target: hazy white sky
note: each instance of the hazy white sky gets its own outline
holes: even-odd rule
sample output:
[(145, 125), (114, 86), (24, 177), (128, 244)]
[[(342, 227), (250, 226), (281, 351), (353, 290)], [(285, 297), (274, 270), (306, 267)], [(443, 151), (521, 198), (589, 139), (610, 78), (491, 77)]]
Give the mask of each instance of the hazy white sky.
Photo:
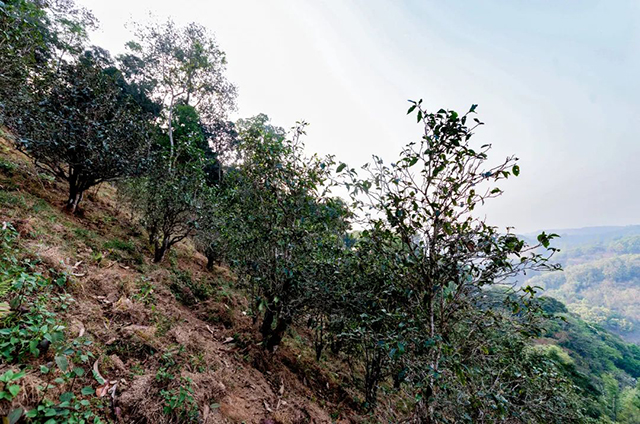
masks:
[(210, 28), (229, 59), (228, 78), (239, 87), (239, 109), (235, 117), (247, 117), (264, 111), (278, 126), (289, 127), (302, 118), (310, 123), (306, 145), (310, 151), (335, 154), (351, 166), (362, 165), (375, 153), (392, 162), (402, 146), (421, 133), (413, 117), (406, 117), (407, 100), (423, 98), (429, 109), (449, 108), (464, 112), (473, 103), (478, 103), (479, 118), (487, 124), (476, 132), (478, 145), (492, 142), (494, 162), (514, 153), (521, 159), (521, 177), (502, 185), (507, 193), (485, 209), (491, 223), (514, 226), (520, 232), (548, 228), (640, 224), (640, 104), (640, 2), (633, 0), (583, 0), (549, 1), (487, 0), (483, 1), (301, 0), (123, 1), (79, 0), (101, 20), (101, 29), (93, 35), (93, 42), (117, 54), (131, 37), (125, 26), (126, 22), (147, 20), (150, 11), (161, 20), (169, 16), (179, 23), (196, 21)]

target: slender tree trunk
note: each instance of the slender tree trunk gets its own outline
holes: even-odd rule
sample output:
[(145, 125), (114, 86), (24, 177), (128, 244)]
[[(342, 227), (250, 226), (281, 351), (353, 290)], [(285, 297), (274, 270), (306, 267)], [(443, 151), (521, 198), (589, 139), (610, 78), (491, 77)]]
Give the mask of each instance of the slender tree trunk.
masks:
[(173, 118), (173, 109), (174, 105), (175, 97), (173, 93), (173, 88), (172, 91), (172, 96), (170, 101), (168, 117), (168, 135), (170, 143), (169, 167), (169, 171), (171, 171), (173, 167), (173, 159), (175, 147), (174, 145), (173, 130), (172, 120)]
[(341, 351), (342, 346), (343, 342), (335, 337), (332, 337), (331, 339), (331, 343), (330, 345), (332, 353), (337, 354)]
[(216, 255), (213, 249), (207, 249), (206, 255), (207, 259), (207, 262), (206, 269), (210, 271), (213, 270), (213, 266), (215, 265), (216, 261)]
[(316, 327), (315, 334), (315, 341), (314, 339), (316, 357), (316, 361), (320, 361), (323, 350), (325, 345), (324, 338), (324, 320), (322, 314)]
[(69, 197), (66, 204), (66, 208), (70, 213), (75, 214), (77, 210), (78, 205), (82, 199), (83, 195), (83, 191), (74, 183), (70, 183)]
[(154, 263), (160, 263), (164, 257), (165, 254), (169, 247), (169, 238), (165, 236), (165, 237), (162, 238), (162, 243), (160, 243), (156, 239), (154, 250)]

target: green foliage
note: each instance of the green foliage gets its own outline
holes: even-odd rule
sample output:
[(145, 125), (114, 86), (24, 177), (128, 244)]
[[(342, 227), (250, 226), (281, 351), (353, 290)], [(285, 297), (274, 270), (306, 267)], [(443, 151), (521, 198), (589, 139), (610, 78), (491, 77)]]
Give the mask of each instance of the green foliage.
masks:
[[(587, 323), (574, 314), (558, 311), (553, 319), (547, 323), (545, 336), (559, 347), (548, 348), (547, 353), (560, 367), (565, 376), (578, 388), (585, 404), (586, 415), (593, 418), (608, 419), (618, 422), (617, 415), (624, 410), (619, 398), (623, 392), (628, 396), (633, 387), (633, 381), (638, 378), (640, 351), (637, 345), (629, 344), (598, 326)], [(633, 414), (633, 404), (628, 402), (625, 408), (629, 408), (629, 414)]]
[[(9, 290), (3, 296), (9, 298), (11, 307), (8, 315), (2, 317), (2, 327), (0, 331), (0, 352), (6, 362), (19, 364), (23, 367), (44, 354), (51, 353), (54, 359), (55, 367), (48, 365), (40, 365), (39, 372), (46, 384), (39, 388), (41, 398), (32, 410), (24, 411), (21, 407), (10, 412), (19, 418), (23, 415), (34, 422), (61, 422), (69, 423), (102, 422), (93, 411), (103, 405), (93, 404), (85, 397), (94, 393), (89, 393), (90, 386), (83, 388), (79, 394), (73, 392), (75, 382), (85, 379), (89, 363), (95, 357), (86, 349), (92, 342), (86, 339), (65, 340), (64, 328), (57, 314), (67, 308), (73, 300), (67, 294), (58, 294), (57, 289), (61, 281), (66, 281), (65, 276), (48, 278), (34, 271), (34, 264), (28, 261), (18, 259), (17, 232), (6, 222), (1, 232), (2, 256), (0, 260), (1, 280), (11, 282)], [(24, 376), (27, 371), (15, 372), (9, 369), (0, 378), (0, 382), (4, 383), (4, 387), (0, 394), (0, 399), (10, 401), (19, 393), (19, 386), (14, 383)], [(56, 400), (46, 396), (50, 389), (64, 387), (68, 389)]]
[(79, 54), (87, 40), (87, 32), (96, 26), (95, 17), (84, 8), (76, 6), (73, 1), (59, 1), (43, 2), (27, 0), (10, 0), (1, 3), (0, 10), (0, 85), (0, 123), (4, 122), (13, 126), (26, 116), (24, 106), (31, 101), (31, 88), (40, 83), (40, 77), (50, 69), (59, 66), (65, 54)]
[[(135, 244), (131, 241), (127, 241), (115, 238), (104, 243), (102, 247), (108, 250), (109, 258), (119, 261), (140, 265), (144, 263), (144, 258)], [(100, 256), (103, 253), (98, 251)], [(102, 259), (99, 257), (95, 259)]]
[[(60, 349), (54, 359), (56, 368), (45, 365), (40, 365), (40, 373), (46, 380), (45, 386), (40, 389), (44, 392), (42, 401), (34, 408), (25, 413), (25, 417), (38, 421), (57, 422), (57, 420), (67, 423), (75, 423), (80, 424), (90, 422), (99, 423), (103, 422), (96, 414), (94, 409), (104, 408), (102, 402), (93, 398), (95, 391), (91, 386), (82, 387), (77, 393), (73, 391), (76, 382), (89, 376), (86, 371), (89, 367), (90, 361), (95, 359), (92, 353), (86, 352), (85, 348), (92, 343), (88, 340), (75, 339), (68, 345)], [(55, 400), (44, 397), (50, 388), (65, 385), (69, 391), (65, 391)], [(105, 381), (98, 381), (100, 385)]]
[[(226, 64), (226, 55), (218, 46), (213, 36), (202, 26), (194, 23), (178, 28), (172, 20), (163, 23), (154, 23), (147, 26), (138, 26), (136, 33), (137, 40), (127, 43), (128, 53), (119, 57), (120, 64), (127, 79), (137, 84), (163, 106), (163, 115), (167, 123), (173, 122), (174, 108), (178, 105), (198, 105), (197, 111), (200, 116), (206, 116), (207, 120), (224, 115), (227, 110), (235, 106), (236, 88), (225, 78)], [(170, 142), (173, 143), (172, 134), (169, 134)]]
[(209, 191), (207, 198), (203, 200), (198, 228), (194, 238), (196, 248), (206, 256), (207, 260), (207, 269), (211, 270), (216, 263), (220, 263), (223, 259), (228, 248), (228, 234), (226, 226), (226, 221), (228, 218), (228, 212), (225, 208), (223, 189), (218, 188)]
[(0, 158), (0, 172), (10, 175), (18, 168), (18, 165), (4, 158)]
[(136, 282), (136, 286), (138, 290), (137, 292), (133, 294), (132, 298), (145, 304), (154, 304), (156, 299), (154, 292), (154, 285), (147, 277), (142, 277)]
[[(198, 24), (177, 27), (172, 21), (140, 28), (116, 67), (105, 50), (95, 48), (83, 54), (88, 31), (96, 24), (90, 13), (68, 1), (41, 2), (14, 0), (0, 3), (0, 119), (17, 135), (16, 144), (33, 158), (39, 167), (69, 183), (68, 209), (75, 211), (86, 189), (101, 182), (125, 179), (118, 190), (147, 231), (155, 262), (160, 262), (173, 245), (191, 236), (211, 265), (226, 259), (250, 296), (251, 315), (261, 319), (262, 344), (273, 352), (293, 323), (308, 324), (318, 362), (328, 346), (352, 365), (352, 382), (363, 392), (363, 408), (374, 410), (379, 389), (413, 398), (413, 419), (420, 422), (539, 422), (543, 423), (638, 422), (640, 414), (640, 395), (631, 382), (640, 377), (640, 349), (567, 312), (565, 305), (551, 298), (536, 298), (539, 283), (588, 320), (619, 332), (632, 332), (638, 319), (632, 300), (637, 290), (639, 237), (621, 238), (561, 254), (567, 273), (537, 276), (519, 290), (504, 284), (522, 273), (559, 269), (548, 260), (557, 250), (550, 245), (557, 235), (542, 233), (528, 241), (477, 218), (476, 207), (503, 193), (497, 183), (521, 173), (515, 156), (493, 166), (486, 165), (491, 145), (475, 146), (470, 138), (481, 123), (475, 116), (476, 104), (465, 114), (443, 109), (431, 114), (417, 101), (408, 110), (424, 128), (423, 138), (404, 147), (397, 161), (387, 165), (378, 157), (363, 169), (365, 176), (330, 157), (306, 156), (301, 138), (306, 124), (300, 122), (289, 136), (262, 115), (230, 124), (225, 114), (235, 106), (236, 89), (225, 77), (226, 58), (211, 35)], [(26, 418), (34, 422), (101, 422), (95, 412), (104, 405), (95, 398), (89, 374), (89, 340), (65, 340), (60, 314), (73, 300), (63, 292), (67, 276), (42, 276), (31, 261), (18, 259), (15, 229), (5, 224), (0, 235), (0, 354), (5, 362), (27, 368), (48, 353), (54, 362), (39, 365), (40, 377), (46, 381), (33, 410), (11, 410), (12, 419)], [(154, 384), (168, 422), (199, 422), (192, 380), (182, 375), (181, 350), (161, 354)], [(177, 269), (174, 255), (170, 290), (187, 305), (212, 297), (213, 286)], [(139, 259), (135, 243), (115, 238), (97, 247), (90, 231), (77, 227), (73, 233), (91, 247), (108, 249), (114, 257)], [(160, 337), (176, 322), (156, 310), (153, 283), (144, 277), (137, 282), (134, 299), (151, 306)], [(12, 402), (18, 394), (24, 371), (0, 374), (0, 401)], [(342, 175), (354, 205), (350, 206), (330, 193), (335, 184), (334, 171)], [(0, 204), (24, 204), (24, 197), (0, 191)], [(0, 171), (11, 176), (17, 165), (1, 160)], [(133, 347), (141, 356), (154, 354), (147, 346)], [(119, 341), (107, 349), (132, 349)], [(236, 337), (236, 345), (246, 346), (249, 337)], [(202, 369), (202, 358), (191, 365)], [(535, 339), (554, 344), (535, 345)], [(357, 223), (358, 233), (348, 232)]]
[[(410, 109), (425, 128), (422, 140), (408, 144), (397, 161), (387, 167), (379, 157), (363, 168), (367, 178), (358, 178), (356, 171), (342, 166), (355, 206), (361, 207), (367, 220), (354, 249), (367, 259), (357, 263), (361, 273), (354, 272), (356, 280), (344, 290), (365, 304), (345, 307), (361, 312), (360, 318), (349, 325), (351, 337), (358, 339), (365, 364), (374, 361), (373, 367), (365, 372), (365, 381), (373, 371), (378, 382), (390, 372), (396, 375), (396, 386), (406, 384), (417, 398), (416, 418), (428, 422), (474, 422), (481, 419), (495, 421), (517, 416), (548, 422), (570, 422), (580, 420), (580, 409), (565, 415), (560, 413), (571, 395), (571, 387), (547, 376), (536, 380), (521, 377), (528, 373), (527, 365), (513, 360), (522, 357), (528, 338), (538, 334), (539, 305), (532, 301), (535, 290), (529, 286), (519, 293), (508, 290), (490, 290), (497, 284), (527, 269), (555, 269), (547, 260), (555, 250), (549, 245), (555, 234), (539, 234), (538, 245), (531, 246), (510, 232), (503, 234), (474, 215), (475, 206), (501, 194), (496, 182), (520, 174), (514, 157), (487, 168), (489, 145), (474, 147), (471, 141), (472, 132), (482, 123), (473, 117), (475, 106), (465, 115), (443, 110), (428, 114), (417, 101)], [(533, 393), (546, 399), (547, 409), (529, 400)], [(551, 393), (551, 380), (567, 389)], [(375, 402), (375, 395), (367, 393), (367, 401)], [(511, 372), (501, 372), (507, 365), (514, 368)]]
[(69, 184), (68, 208), (73, 212), (87, 189), (103, 182), (137, 174), (141, 171), (149, 148), (146, 117), (135, 103), (104, 70), (110, 63), (97, 52), (89, 52), (72, 64), (63, 64), (43, 89), (34, 92), (33, 99), (29, 104), (27, 114), (16, 129), (18, 133), (17, 146), (34, 158), (36, 164), (57, 177), (66, 180)]
[(229, 237), (231, 263), (242, 275), (247, 275), (255, 308), (263, 314), (262, 331), (265, 347), (272, 349), (279, 344), (289, 324), (302, 315), (313, 301), (308, 295), (318, 283), (315, 274), (319, 251), (342, 238), (334, 236), (346, 231), (346, 209), (342, 203), (328, 197), (326, 191), (333, 162), (332, 158), (304, 157), (300, 138), (304, 133), (304, 124), (295, 129), (291, 140), (286, 138), (283, 130), (270, 126), (266, 116), (262, 115), (239, 123), (239, 154), (241, 161), (228, 176), (224, 210), (229, 214), (223, 230)]
[[(164, 133), (158, 136), (150, 167), (144, 176), (127, 182), (120, 187), (120, 192), (140, 215), (143, 226), (148, 230), (149, 242), (154, 248), (154, 262), (161, 262), (166, 252), (175, 244), (196, 232), (202, 215), (202, 205), (209, 199), (212, 188), (207, 184), (206, 168), (210, 162), (199, 138), (199, 125), (179, 125), (183, 113), (189, 119), (197, 117), (194, 107), (185, 106), (178, 109), (170, 127), (170, 145)], [(175, 135), (173, 129), (177, 125)]]
[(135, 245), (131, 242), (118, 239), (113, 239), (104, 243), (103, 247), (106, 249), (115, 249), (123, 251), (127, 253), (134, 253), (136, 249)]
[(170, 289), (177, 299), (187, 305), (192, 305), (200, 301), (209, 299), (213, 294), (213, 287), (208, 280), (194, 281), (190, 272), (178, 270), (172, 270)]
[(181, 378), (179, 381), (180, 386), (170, 389), (160, 391), (161, 396), (164, 400), (164, 406), (163, 411), (165, 415), (171, 417), (171, 422), (190, 423), (195, 423), (199, 422), (199, 414), (198, 407), (193, 395), (192, 381), (188, 378)]
[(622, 390), (618, 398), (619, 400), (617, 404), (616, 418), (618, 423), (625, 424), (630, 424), (640, 422), (640, 392), (636, 384), (636, 387), (628, 387)]
[(4, 400), (11, 401), (19, 393), (21, 386), (15, 383), (20, 379), (26, 375), (25, 371), (15, 372), (12, 370), (8, 370), (1, 375), (0, 376), (0, 383), (3, 383), (3, 387), (0, 393), (0, 400)]
[(180, 356), (183, 352), (183, 346), (175, 350), (170, 350), (162, 354), (160, 360), (160, 366), (157, 370), (155, 380), (161, 385), (160, 395), (164, 401), (164, 406), (163, 411), (171, 422), (187, 423), (198, 422), (199, 418), (198, 406), (193, 396), (192, 380), (187, 377), (180, 376), (182, 365), (180, 361)]
[(639, 340), (637, 332), (640, 321), (640, 312), (635, 301), (640, 294), (638, 287), (640, 276), (640, 254), (618, 254), (615, 249), (624, 245), (633, 246), (634, 237), (613, 241), (610, 246), (593, 255), (583, 256), (573, 249), (563, 254), (562, 258), (569, 263), (563, 273), (536, 276), (527, 282), (545, 288), (547, 294), (566, 302), (570, 310), (578, 314), (588, 322), (600, 325), (632, 341)]
[(5, 360), (10, 362), (22, 360), (29, 356), (37, 357), (52, 344), (60, 343), (63, 339), (63, 333), (64, 327), (58, 319), (55, 312), (50, 309), (49, 303), (53, 300), (57, 303), (57, 308), (63, 308), (66, 298), (53, 295), (50, 281), (38, 273), (33, 272), (31, 263), (20, 263), (15, 258), (15, 249), (14, 245), (17, 234), (12, 227), (8, 226), (2, 232), (4, 244), (2, 261), (3, 265), (0, 274), (0, 279), (4, 282), (9, 282), (11, 313), (2, 318), (2, 327), (0, 331), (0, 353)]

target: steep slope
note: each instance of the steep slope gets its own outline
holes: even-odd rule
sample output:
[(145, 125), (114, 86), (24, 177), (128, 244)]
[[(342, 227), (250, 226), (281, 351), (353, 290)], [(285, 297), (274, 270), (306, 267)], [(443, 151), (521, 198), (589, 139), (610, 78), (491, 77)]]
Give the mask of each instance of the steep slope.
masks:
[[(1, 330), (9, 341), (0, 348), (7, 354), (0, 366), (0, 376), (8, 377), (22, 369), (26, 374), (16, 376), (17, 394), (0, 400), (0, 414), (25, 412), (39, 403), (49, 406), (38, 413), (51, 417), (94, 413), (104, 421), (135, 422), (273, 423), (340, 422), (357, 417), (357, 400), (347, 366), (337, 357), (317, 364), (303, 334), (293, 330), (276, 354), (267, 356), (255, 343), (258, 337), (244, 295), (234, 287), (234, 276), (221, 266), (210, 272), (205, 271), (206, 259), (188, 243), (180, 244), (161, 266), (152, 263), (143, 237), (129, 214), (121, 208), (114, 189), (106, 184), (89, 193), (81, 215), (73, 216), (61, 211), (65, 186), (38, 172), (27, 160), (4, 144), (0, 158), (0, 219), (3, 242), (1, 302), (11, 303), (11, 312), (0, 307)], [(28, 319), (39, 319), (35, 311), (46, 311), (50, 327), (24, 328)], [(22, 332), (23, 338), (34, 340), (33, 346), (15, 347), (10, 331)], [(34, 284), (28, 291), (17, 287), (14, 283), (23, 277)]]
[(637, 386), (637, 380), (640, 376), (640, 347), (634, 344), (630, 344), (600, 326), (587, 323), (577, 315), (569, 312), (563, 304), (551, 298), (544, 298), (544, 309), (555, 318), (548, 321), (545, 336), (537, 341), (539, 348), (545, 349), (554, 362), (560, 364), (563, 371), (581, 391), (584, 397), (591, 400), (587, 403), (588, 415), (606, 422), (607, 419), (621, 423), (633, 423), (640, 422), (640, 392)]
[[(35, 412), (34, 422), (63, 422), (70, 417), (100, 418), (104, 422), (295, 423), (397, 422), (411, 410), (412, 401), (384, 386), (378, 409), (365, 414), (357, 387), (361, 368), (329, 351), (320, 363), (315, 360), (308, 330), (292, 328), (275, 355), (266, 355), (256, 343), (260, 339), (245, 296), (229, 270), (222, 266), (206, 272), (206, 260), (189, 242), (178, 245), (162, 265), (153, 265), (146, 241), (129, 212), (121, 207), (114, 188), (105, 184), (87, 195), (82, 213), (75, 217), (63, 212), (64, 185), (37, 171), (28, 160), (6, 145), (0, 145), (0, 272), (0, 338), (0, 353), (4, 358), (0, 366), (0, 414)], [(556, 302), (549, 300), (546, 309), (563, 320), (550, 321), (547, 333), (538, 343), (575, 383), (589, 401), (593, 418), (616, 417), (618, 423), (632, 423), (640, 409), (633, 406), (639, 396), (634, 383), (640, 375), (640, 350), (623, 342), (600, 327), (589, 325)], [(2, 302), (12, 303), (9, 312)]]

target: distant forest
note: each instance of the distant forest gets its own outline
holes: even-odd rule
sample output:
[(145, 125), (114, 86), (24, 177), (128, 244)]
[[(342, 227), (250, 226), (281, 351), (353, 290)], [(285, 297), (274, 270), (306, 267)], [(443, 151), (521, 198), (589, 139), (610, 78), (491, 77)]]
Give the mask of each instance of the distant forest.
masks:
[(545, 295), (557, 298), (567, 304), (569, 310), (576, 313), (588, 322), (595, 323), (622, 336), (626, 340), (638, 343), (640, 338), (640, 226), (631, 226), (627, 227), (606, 227), (577, 230), (558, 230), (562, 236), (557, 243), (561, 250), (554, 256), (554, 260), (561, 264), (565, 271), (540, 274), (531, 274), (520, 279), (531, 285), (543, 287)]

